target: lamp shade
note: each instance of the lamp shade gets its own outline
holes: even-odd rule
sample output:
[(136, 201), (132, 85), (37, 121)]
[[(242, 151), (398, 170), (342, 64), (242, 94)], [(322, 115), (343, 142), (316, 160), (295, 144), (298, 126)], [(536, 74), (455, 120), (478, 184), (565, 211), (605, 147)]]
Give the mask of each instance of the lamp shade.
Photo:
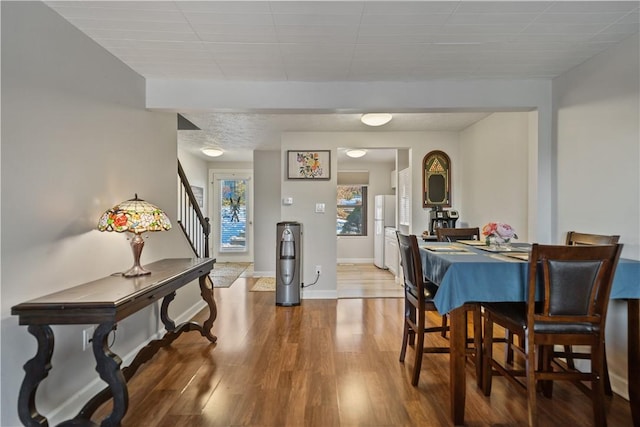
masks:
[(154, 205), (138, 198), (137, 193), (134, 198), (120, 203), (104, 212), (99, 220), (98, 227), (99, 231), (131, 232), (137, 234), (149, 231), (162, 231), (171, 229), (171, 222), (163, 211)]
[(150, 274), (151, 272), (144, 269), (140, 264), (140, 256), (144, 245), (144, 241), (140, 234), (149, 231), (162, 231), (171, 229), (171, 224), (168, 218), (164, 212), (156, 206), (141, 199), (139, 199), (136, 193), (134, 198), (123, 202), (109, 209), (103, 213), (98, 222), (98, 230), (103, 231), (128, 232), (135, 234), (131, 239), (131, 246), (134, 258), (134, 265), (127, 271), (123, 273), (123, 277), (135, 277)]

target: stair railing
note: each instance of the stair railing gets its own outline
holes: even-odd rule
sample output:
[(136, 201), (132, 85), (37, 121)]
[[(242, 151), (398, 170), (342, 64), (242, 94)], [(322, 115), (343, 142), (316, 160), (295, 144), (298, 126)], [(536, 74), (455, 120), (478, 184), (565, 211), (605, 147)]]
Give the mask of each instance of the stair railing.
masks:
[(194, 194), (182, 167), (178, 160), (178, 175), (179, 177), (177, 222), (190, 244), (196, 256), (201, 257), (209, 257), (209, 245), (210, 225), (209, 218), (204, 216), (198, 204)]

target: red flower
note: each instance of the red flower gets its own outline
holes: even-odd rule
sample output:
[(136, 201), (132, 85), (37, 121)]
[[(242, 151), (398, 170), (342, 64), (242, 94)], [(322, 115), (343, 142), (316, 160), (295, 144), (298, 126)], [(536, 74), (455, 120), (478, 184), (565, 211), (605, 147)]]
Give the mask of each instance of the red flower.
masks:
[(114, 219), (114, 225), (117, 227), (125, 227), (127, 224), (128, 220), (125, 214), (118, 214)]

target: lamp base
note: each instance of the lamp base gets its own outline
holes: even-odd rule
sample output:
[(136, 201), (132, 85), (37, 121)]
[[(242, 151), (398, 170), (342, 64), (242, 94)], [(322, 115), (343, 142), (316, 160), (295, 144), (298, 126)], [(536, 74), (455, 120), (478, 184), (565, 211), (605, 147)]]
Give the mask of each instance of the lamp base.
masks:
[(135, 265), (132, 267), (127, 271), (123, 273), (124, 278), (125, 277), (135, 277), (140, 276), (147, 275), (151, 274), (151, 272), (146, 270), (139, 265)]
[(144, 244), (144, 240), (140, 234), (135, 233), (131, 240), (131, 247), (133, 252), (134, 258), (134, 265), (127, 271), (123, 273), (123, 277), (134, 277), (151, 274), (151, 272), (144, 269), (140, 264), (140, 257)]

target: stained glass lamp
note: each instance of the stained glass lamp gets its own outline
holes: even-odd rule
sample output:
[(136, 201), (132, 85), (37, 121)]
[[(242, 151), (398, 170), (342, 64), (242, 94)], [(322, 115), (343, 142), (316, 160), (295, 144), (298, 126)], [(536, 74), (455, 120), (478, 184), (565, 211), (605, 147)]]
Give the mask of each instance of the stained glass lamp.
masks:
[(123, 202), (109, 209), (101, 215), (98, 225), (98, 230), (103, 231), (128, 232), (132, 233), (131, 243), (134, 259), (134, 265), (127, 271), (122, 274), (126, 277), (135, 277), (150, 274), (151, 272), (143, 269), (140, 263), (140, 256), (144, 245), (144, 241), (141, 234), (148, 231), (163, 231), (171, 229), (171, 225), (170, 221), (164, 212), (159, 208), (141, 199), (140, 200), (136, 193), (134, 198)]

